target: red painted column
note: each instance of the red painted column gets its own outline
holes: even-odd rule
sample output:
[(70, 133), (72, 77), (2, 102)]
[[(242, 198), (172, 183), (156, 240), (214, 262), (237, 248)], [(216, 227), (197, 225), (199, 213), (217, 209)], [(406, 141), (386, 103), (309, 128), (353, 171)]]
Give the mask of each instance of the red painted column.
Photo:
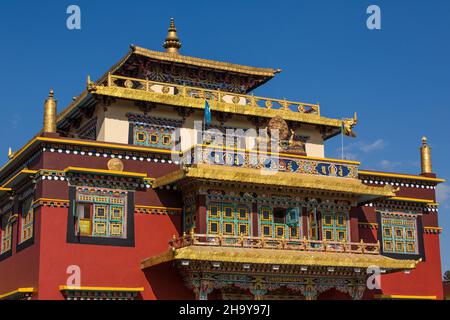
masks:
[(207, 213), (206, 202), (206, 195), (204, 194), (199, 194), (198, 196), (197, 194), (197, 199), (196, 224), (196, 228), (195, 232), (201, 234), (206, 234), (207, 232), (207, 228), (206, 217)]
[(257, 202), (253, 202), (252, 205), (251, 219), (252, 223), (252, 234), (254, 237), (258, 237), (259, 233), (258, 213), (258, 207)]
[(308, 238), (309, 237), (308, 228), (308, 220), (307, 213), (308, 215), (308, 210), (306, 207), (302, 207), (304, 208), (301, 208), (301, 212), (302, 230), (302, 238), (304, 237)]
[(358, 242), (360, 241), (359, 236), (359, 228), (358, 221), (359, 223), (357, 208), (353, 207), (350, 210), (349, 215), (350, 241), (353, 242)]

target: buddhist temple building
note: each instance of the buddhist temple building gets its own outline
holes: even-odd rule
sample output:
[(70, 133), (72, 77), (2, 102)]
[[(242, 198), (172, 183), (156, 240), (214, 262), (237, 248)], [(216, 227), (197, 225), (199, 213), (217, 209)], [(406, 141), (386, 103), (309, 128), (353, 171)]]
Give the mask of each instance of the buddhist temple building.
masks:
[(97, 80), (88, 77), (85, 90), (59, 112), (57, 87), (49, 93), (43, 105), (43, 128), (19, 150), (9, 150), (7, 163), (0, 168), (0, 299), (249, 299), (313, 300), (318, 299), (443, 299), (436, 186), (441, 182), (432, 169), (431, 149), (426, 137), (418, 144), (421, 167), (416, 175), (362, 170), (360, 162), (326, 157), (324, 142), (344, 134), (355, 138), (356, 114), (343, 120), (323, 116), (320, 105), (253, 95), (252, 91), (276, 76), (282, 70), (239, 65), (182, 55), (182, 45), (173, 18), (161, 52), (132, 45), (126, 55)]

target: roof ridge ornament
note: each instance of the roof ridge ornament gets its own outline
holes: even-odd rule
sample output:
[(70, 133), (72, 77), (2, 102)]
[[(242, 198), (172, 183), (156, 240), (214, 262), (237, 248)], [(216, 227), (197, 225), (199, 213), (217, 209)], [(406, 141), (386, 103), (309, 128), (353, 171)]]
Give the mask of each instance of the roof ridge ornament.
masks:
[(357, 125), (358, 121), (357, 117), (357, 113), (355, 111), (353, 118), (347, 118), (342, 121), (342, 125), (343, 133), (347, 136), (352, 137), (356, 137), (356, 133), (353, 130), (353, 128)]
[(177, 30), (175, 26), (174, 19), (175, 18), (171, 18), (167, 36), (164, 43), (163, 42), (163, 47), (165, 48), (167, 53), (178, 54), (179, 54), (179, 50), (182, 46), (182, 45), (177, 35)]
[(431, 174), (432, 172), (431, 152), (430, 147), (428, 143), (427, 137), (422, 137), (421, 155), (421, 174)]
[(56, 133), (56, 120), (57, 104), (54, 98), (54, 91), (55, 90), (51, 89), (48, 97), (45, 101), (44, 106), (44, 130), (42, 130), (46, 133)]
[(9, 147), (8, 152), (8, 159), (10, 159), (14, 158), (15, 154), (15, 152), (13, 152), (11, 147)]

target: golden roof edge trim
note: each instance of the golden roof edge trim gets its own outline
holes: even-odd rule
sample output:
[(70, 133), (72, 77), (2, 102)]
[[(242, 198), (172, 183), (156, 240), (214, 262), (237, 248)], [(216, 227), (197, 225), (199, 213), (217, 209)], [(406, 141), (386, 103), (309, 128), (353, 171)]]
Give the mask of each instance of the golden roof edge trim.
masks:
[(440, 183), (445, 182), (445, 179), (435, 178), (422, 176), (420, 175), (408, 174), (394, 173), (382, 172), (367, 170), (359, 170), (358, 174), (370, 176), (386, 177), (403, 179), (427, 181)]
[(246, 74), (263, 76), (268, 77), (273, 77), (282, 70), (278, 69), (257, 67), (243, 65), (227, 62), (182, 55), (178, 54), (176, 55), (160, 51), (151, 50), (146, 48), (134, 45), (132, 48), (133, 53), (150, 58), (184, 64), (195, 65), (195, 66), (234, 72)]
[[(415, 268), (420, 261), (418, 260), (403, 260), (386, 257), (382, 255), (362, 254), (337, 253), (289, 250), (262, 249), (223, 247), (205, 247), (192, 245), (174, 250), (170, 249), (163, 253), (143, 260), (141, 262), (141, 269), (143, 269), (167, 262), (175, 260), (214, 261), (236, 263), (273, 264), (282, 265), (317, 266), (354, 267), (367, 267), (375, 263), (383, 269), (393, 269), (410, 270)], [(279, 258), (283, 255), (283, 259)]]
[[(211, 110), (243, 115), (245, 116), (252, 115), (267, 118), (272, 118), (278, 115), (282, 117), (283, 119), (315, 125), (320, 125), (338, 128), (342, 127), (342, 121), (338, 119), (334, 119), (312, 114), (306, 114), (284, 110), (276, 109), (268, 109), (256, 107), (237, 105), (229, 103), (215, 101), (211, 106)], [(203, 110), (204, 108), (204, 100), (191, 97), (177, 96), (145, 91), (118, 87), (97, 86), (94, 93), (100, 95), (111, 96), (117, 98), (153, 102), (162, 104), (178, 106)]]
[[(169, 184), (184, 178), (192, 178), (212, 180), (237, 181), (241, 182), (259, 184), (267, 184), (279, 186), (290, 186), (296, 188), (305, 188), (328, 191), (367, 195), (378, 195), (384, 197), (391, 197), (395, 195), (391, 186), (377, 187), (372, 187), (364, 185), (361, 181), (357, 179), (326, 177), (315, 175), (280, 172), (269, 175), (261, 175), (259, 170), (255, 169), (220, 166), (220, 171), (219, 173), (216, 165), (196, 164), (183, 170), (179, 170), (162, 177), (156, 179), (154, 187), (158, 187), (167, 184)], [(267, 177), (271, 178), (269, 181)]]

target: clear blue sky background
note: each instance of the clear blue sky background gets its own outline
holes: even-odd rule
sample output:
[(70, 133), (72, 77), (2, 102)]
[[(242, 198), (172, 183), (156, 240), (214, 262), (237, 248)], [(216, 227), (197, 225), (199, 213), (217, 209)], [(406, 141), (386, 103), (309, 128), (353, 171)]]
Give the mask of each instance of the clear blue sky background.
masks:
[[(2, 163), (7, 161), (7, 147), (20, 148), (42, 127), (42, 106), (50, 87), (54, 87), (61, 110), (84, 89), (87, 74), (97, 78), (124, 55), (131, 43), (160, 51), (171, 15), (175, 18), (183, 45), (182, 54), (255, 66), (281, 68), (284, 72), (255, 92), (260, 95), (314, 103), (320, 101), (323, 115), (338, 118), (351, 116), (355, 110), (359, 113), (358, 139), (345, 138), (345, 156), (361, 160), (363, 168), (419, 174), (419, 149), (421, 135), (427, 135), (431, 144), (434, 169), (440, 177), (450, 179), (449, 157), (450, 93), (450, 0), (408, 1), (321, 0), (268, 2), (262, 1), (79, 1), (19, 1), (0, 4), (0, 82), (2, 119), (0, 149), (3, 154)], [(441, 203), (440, 223), (444, 230), (440, 240), (444, 271), (450, 269), (450, 183), (446, 183), (438, 190)], [(373, 31), (366, 29), (366, 8), (372, 4), (380, 5), (382, 12), (382, 31)], [(66, 7), (74, 3), (81, 7), (82, 28), (79, 32), (66, 29)], [(327, 157), (339, 157), (340, 137), (327, 143)]]

